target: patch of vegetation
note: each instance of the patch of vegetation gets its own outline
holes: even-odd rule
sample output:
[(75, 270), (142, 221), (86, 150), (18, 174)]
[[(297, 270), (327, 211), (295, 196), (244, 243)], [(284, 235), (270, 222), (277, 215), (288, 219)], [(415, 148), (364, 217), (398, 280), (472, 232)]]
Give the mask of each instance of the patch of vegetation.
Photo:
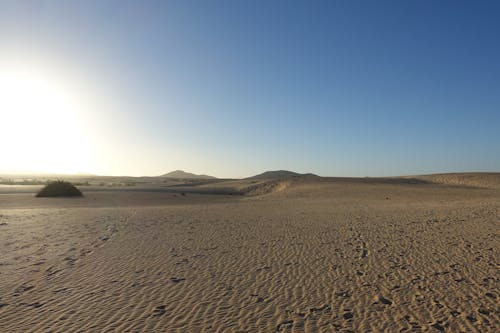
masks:
[(80, 190), (70, 183), (66, 181), (60, 180), (49, 182), (49, 183), (37, 193), (36, 197), (64, 197), (83, 196)]

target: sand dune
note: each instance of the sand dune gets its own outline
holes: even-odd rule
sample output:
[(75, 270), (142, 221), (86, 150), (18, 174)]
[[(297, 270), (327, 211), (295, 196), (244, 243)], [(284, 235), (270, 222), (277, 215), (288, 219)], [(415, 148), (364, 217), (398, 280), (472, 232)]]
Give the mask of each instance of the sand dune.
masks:
[(439, 184), (456, 185), (460, 186), (477, 187), (485, 188), (500, 189), (500, 173), (449, 173), (447, 174), (442, 174), (424, 175), (415, 177), (415, 178), (432, 182)]
[(497, 332), (499, 327), (498, 252), (499, 248), (500, 190), (434, 184), (424, 176), (424, 181), (337, 178), (333, 179), (256, 180), (232, 181), (198, 185), (202, 188), (227, 188), (248, 191), (247, 195), (217, 195), (140, 190), (104, 191), (87, 191), (82, 199), (35, 199), (30, 193), (0, 194), (0, 331), (13, 332), (292, 332)]
[(317, 175), (310, 173), (302, 174), (291, 171), (285, 170), (277, 170), (275, 171), (267, 171), (257, 175), (250, 177), (246, 178), (249, 179), (280, 179), (295, 178), (299, 177), (304, 178), (304, 177), (309, 178), (313, 178), (318, 177)]

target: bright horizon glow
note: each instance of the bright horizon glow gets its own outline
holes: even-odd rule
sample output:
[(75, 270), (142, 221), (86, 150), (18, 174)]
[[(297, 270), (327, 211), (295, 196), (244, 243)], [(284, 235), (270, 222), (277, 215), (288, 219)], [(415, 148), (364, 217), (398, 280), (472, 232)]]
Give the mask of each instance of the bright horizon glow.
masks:
[(83, 123), (80, 117), (79, 106), (81, 102), (73, 99), (69, 91), (65, 87), (66, 83), (53, 81), (51, 76), (35, 69), (21, 70), (12, 70), (0, 69), (0, 110), (2, 110), (2, 131), (0, 131), (0, 140), (4, 143), (2, 165), (3, 169), (18, 170), (30, 170), (47, 173), (62, 173), (66, 174), (75, 173), (81, 170), (93, 170), (88, 157), (88, 148), (85, 141)]
[(326, 176), (381, 176), (478, 171), (500, 171), (500, 45), (497, 41), (500, 28), (500, 2), (406, 1), (244, 1), (72, 1), (0, 0), (0, 174), (17, 172), (74, 173), (80, 172), (103, 175), (155, 176), (179, 169), (194, 173), (233, 178), (246, 177), (266, 171), (283, 169)]

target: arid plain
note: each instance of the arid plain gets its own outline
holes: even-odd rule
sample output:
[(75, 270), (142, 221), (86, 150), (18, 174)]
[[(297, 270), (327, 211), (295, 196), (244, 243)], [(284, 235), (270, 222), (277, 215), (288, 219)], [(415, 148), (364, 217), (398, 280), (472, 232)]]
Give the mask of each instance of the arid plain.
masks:
[(500, 331), (498, 269), (500, 210), (500, 174), (452, 174), (395, 178), (321, 178), (309, 176), (274, 179), (218, 180), (191, 182), (150, 180), (134, 186), (81, 186), (84, 198), (34, 198), (37, 186), (0, 186), (0, 332), (496, 332)]

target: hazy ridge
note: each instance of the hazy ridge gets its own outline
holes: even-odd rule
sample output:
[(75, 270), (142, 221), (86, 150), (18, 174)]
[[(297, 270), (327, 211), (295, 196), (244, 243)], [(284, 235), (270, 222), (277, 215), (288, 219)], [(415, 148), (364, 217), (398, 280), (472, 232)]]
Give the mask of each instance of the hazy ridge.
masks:
[(186, 172), (182, 170), (175, 170), (160, 176), (161, 177), (169, 178), (186, 179), (216, 179), (218, 178), (208, 175), (200, 174), (202, 175)]

